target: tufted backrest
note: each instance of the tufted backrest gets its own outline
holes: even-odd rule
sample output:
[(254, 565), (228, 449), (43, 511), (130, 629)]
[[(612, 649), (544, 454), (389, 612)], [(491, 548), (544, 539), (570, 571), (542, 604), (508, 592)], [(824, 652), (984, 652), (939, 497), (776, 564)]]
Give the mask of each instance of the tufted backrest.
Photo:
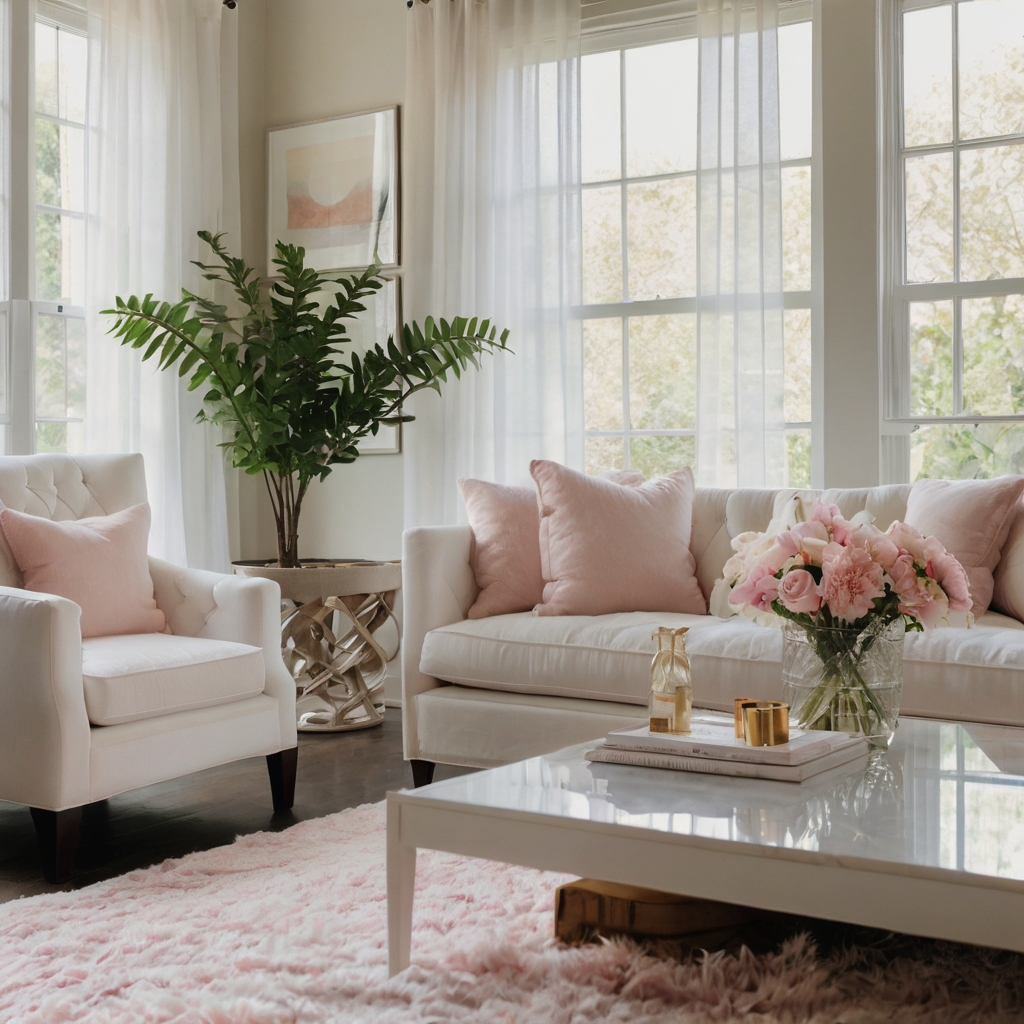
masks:
[(765, 531), (773, 519), (796, 522), (806, 518), (818, 499), (836, 505), (847, 519), (865, 509), (874, 515), (876, 525), (885, 530), (893, 522), (904, 517), (911, 484), (862, 488), (817, 490), (805, 489), (727, 489), (697, 488), (694, 501), (691, 547), (697, 566), (697, 577), (705, 598), (709, 598), (715, 582), (721, 577), (724, 564), (732, 553), (731, 540), (740, 533)]
[[(90, 455), (39, 454), (41, 455), (0, 457), (0, 506), (57, 521), (63, 521), (110, 514), (147, 501), (147, 495), (143, 458), (140, 454)], [(23, 581), (7, 546), (0, 534), (0, 586), (20, 587)]]

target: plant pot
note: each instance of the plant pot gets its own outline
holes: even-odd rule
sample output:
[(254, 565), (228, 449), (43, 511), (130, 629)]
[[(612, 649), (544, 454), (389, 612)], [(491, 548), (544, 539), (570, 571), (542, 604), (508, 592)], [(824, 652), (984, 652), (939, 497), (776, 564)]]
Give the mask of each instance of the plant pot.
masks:
[(887, 748), (897, 726), (903, 680), (903, 643), (905, 632), (904, 622), (900, 619), (886, 626), (870, 626), (863, 630), (806, 626), (790, 621), (784, 623), (783, 659), (782, 664), (783, 697), (790, 705), (792, 719), (802, 728), (831, 730), (863, 734), (874, 747)]
[[(234, 562), (235, 574), (272, 579), (280, 585), (282, 596), (282, 655), (297, 687), (296, 708), (298, 729), (311, 732), (341, 732), (382, 724), (384, 713), (384, 685), (388, 662), (397, 654), (398, 624), (393, 613), (395, 593), (401, 586), (401, 562), (306, 559), (299, 568), (281, 568), (275, 560)], [(389, 642), (384, 627), (393, 622), (393, 639)]]

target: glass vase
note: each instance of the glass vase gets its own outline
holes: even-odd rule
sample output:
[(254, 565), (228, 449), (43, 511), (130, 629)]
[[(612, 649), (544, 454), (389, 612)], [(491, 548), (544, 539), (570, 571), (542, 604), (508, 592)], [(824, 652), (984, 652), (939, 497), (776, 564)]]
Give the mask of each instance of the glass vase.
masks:
[(649, 699), (650, 731), (681, 734), (688, 734), (691, 730), (692, 690), (689, 659), (685, 648), (685, 635), (689, 628), (683, 627), (673, 630), (667, 627), (660, 627), (651, 637), (657, 642), (657, 650), (652, 663)]
[(807, 626), (791, 621), (785, 621), (782, 665), (783, 697), (790, 705), (792, 721), (805, 729), (822, 729), (863, 734), (874, 747), (886, 748), (896, 729), (902, 692), (904, 623), (901, 619), (886, 625), (872, 625), (862, 630)]

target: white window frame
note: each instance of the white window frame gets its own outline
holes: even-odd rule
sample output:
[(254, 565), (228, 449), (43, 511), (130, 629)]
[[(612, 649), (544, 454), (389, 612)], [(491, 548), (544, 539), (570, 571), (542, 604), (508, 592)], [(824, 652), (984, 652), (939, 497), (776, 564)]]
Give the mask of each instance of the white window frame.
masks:
[[(883, 282), (882, 313), (883, 402), (881, 483), (910, 483), (910, 436), (919, 427), (952, 424), (975, 427), (983, 423), (1024, 423), (1024, 414), (991, 416), (963, 412), (962, 395), (963, 357), (962, 300), (1024, 294), (1024, 277), (977, 281), (960, 281), (960, 152), (1006, 144), (1024, 144), (1024, 134), (960, 141), (959, 110), (959, 62), (957, 6), (966, 0), (883, 0), (880, 94), (883, 131), (882, 166), (883, 200), (880, 215), (882, 248), (881, 259)], [(952, 7), (952, 142), (935, 145), (903, 147), (903, 12), (938, 7)], [(954, 218), (953, 222), (954, 278), (952, 282), (906, 283), (905, 190), (905, 164), (907, 157), (952, 152)], [(911, 415), (910, 307), (912, 302), (953, 301), (953, 415), (927, 417)]]
[[(3, 62), (8, 78), (3, 84), (8, 99), (9, 160), (4, 162), (5, 173), (9, 170), (7, 216), (8, 220), (7, 289), (9, 300), (0, 304), (0, 314), (6, 314), (8, 330), (6, 352), (0, 353), (0, 359), (6, 358), (8, 401), (6, 410), (0, 409), (0, 425), (3, 429), (2, 452), (8, 455), (32, 454), (36, 451), (35, 373), (36, 327), (40, 313), (85, 320), (84, 308), (67, 303), (35, 300), (35, 224), (37, 208), (81, 217), (85, 214), (35, 204), (35, 27), (38, 20), (52, 24), (64, 31), (85, 35), (85, 6), (72, 0), (18, 0), (7, 4), (7, 46), (10, 59)], [(80, 417), (43, 417), (37, 422), (80, 422)], [(46, 115), (38, 115), (51, 122), (79, 125)]]
[[(611, 319), (620, 320), (622, 340), (622, 393), (623, 427), (617, 430), (589, 429), (584, 425), (584, 439), (617, 439), (623, 442), (623, 468), (631, 469), (631, 439), (648, 437), (696, 437), (698, 428), (660, 429), (638, 429), (630, 426), (629, 319), (635, 317), (698, 314), (697, 296), (647, 300), (629, 299), (628, 228), (628, 186), (636, 184), (646, 184), (697, 177), (695, 169), (647, 176), (622, 177), (583, 183), (580, 191), (620, 186), (621, 245), (623, 300), (615, 303), (583, 304), (573, 308), (572, 315), (584, 324), (590, 320)], [(697, 30), (695, 17), (679, 17), (674, 4), (661, 4), (657, 8), (664, 16), (651, 19), (652, 24), (639, 23), (627, 29), (597, 29), (589, 40), (584, 39), (584, 54), (619, 52), (620, 152), (620, 173), (626, 169), (626, 51), (673, 40), (695, 38)], [(805, 310), (811, 315), (813, 333), (815, 316), (811, 289), (783, 292), (783, 310)], [(797, 3), (780, 15), (780, 25), (813, 22), (813, 10), (810, 5)], [(811, 157), (781, 161), (780, 170), (805, 167), (811, 170), (812, 180), (817, 174), (813, 153)], [(812, 421), (786, 421), (783, 431), (810, 431), (813, 457), (815, 439)], [(596, 23), (601, 18), (590, 15)], [(812, 48), (817, 40), (812, 36)]]

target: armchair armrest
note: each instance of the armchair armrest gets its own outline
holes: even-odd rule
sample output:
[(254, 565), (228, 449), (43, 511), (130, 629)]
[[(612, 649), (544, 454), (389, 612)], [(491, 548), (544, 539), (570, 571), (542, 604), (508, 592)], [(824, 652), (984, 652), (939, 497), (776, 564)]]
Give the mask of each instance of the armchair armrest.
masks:
[(3, 668), (0, 674), (0, 798), (48, 810), (61, 810), (89, 803), (90, 726), (86, 709), (82, 676), (82, 653), (79, 606), (66, 598), (0, 586), (0, 648), (3, 652)]
[(295, 685), (283, 662), (280, 646), (281, 602), (279, 585), (271, 580), (222, 574), (181, 567), (150, 557), (150, 570), (154, 583), (156, 602), (167, 618), (171, 631), (176, 635), (199, 637), (229, 641), (262, 648), (266, 673), (265, 693), (276, 698), (280, 709), (282, 749), (296, 746)]
[(412, 528), (403, 535), (403, 629), (401, 663), (402, 669), (404, 756), (408, 759), (419, 758), (415, 696), (439, 685), (439, 681), (420, 672), (420, 660), (424, 638), (430, 630), (464, 620), (477, 595), (476, 581), (470, 561), (472, 532), (468, 525)]

